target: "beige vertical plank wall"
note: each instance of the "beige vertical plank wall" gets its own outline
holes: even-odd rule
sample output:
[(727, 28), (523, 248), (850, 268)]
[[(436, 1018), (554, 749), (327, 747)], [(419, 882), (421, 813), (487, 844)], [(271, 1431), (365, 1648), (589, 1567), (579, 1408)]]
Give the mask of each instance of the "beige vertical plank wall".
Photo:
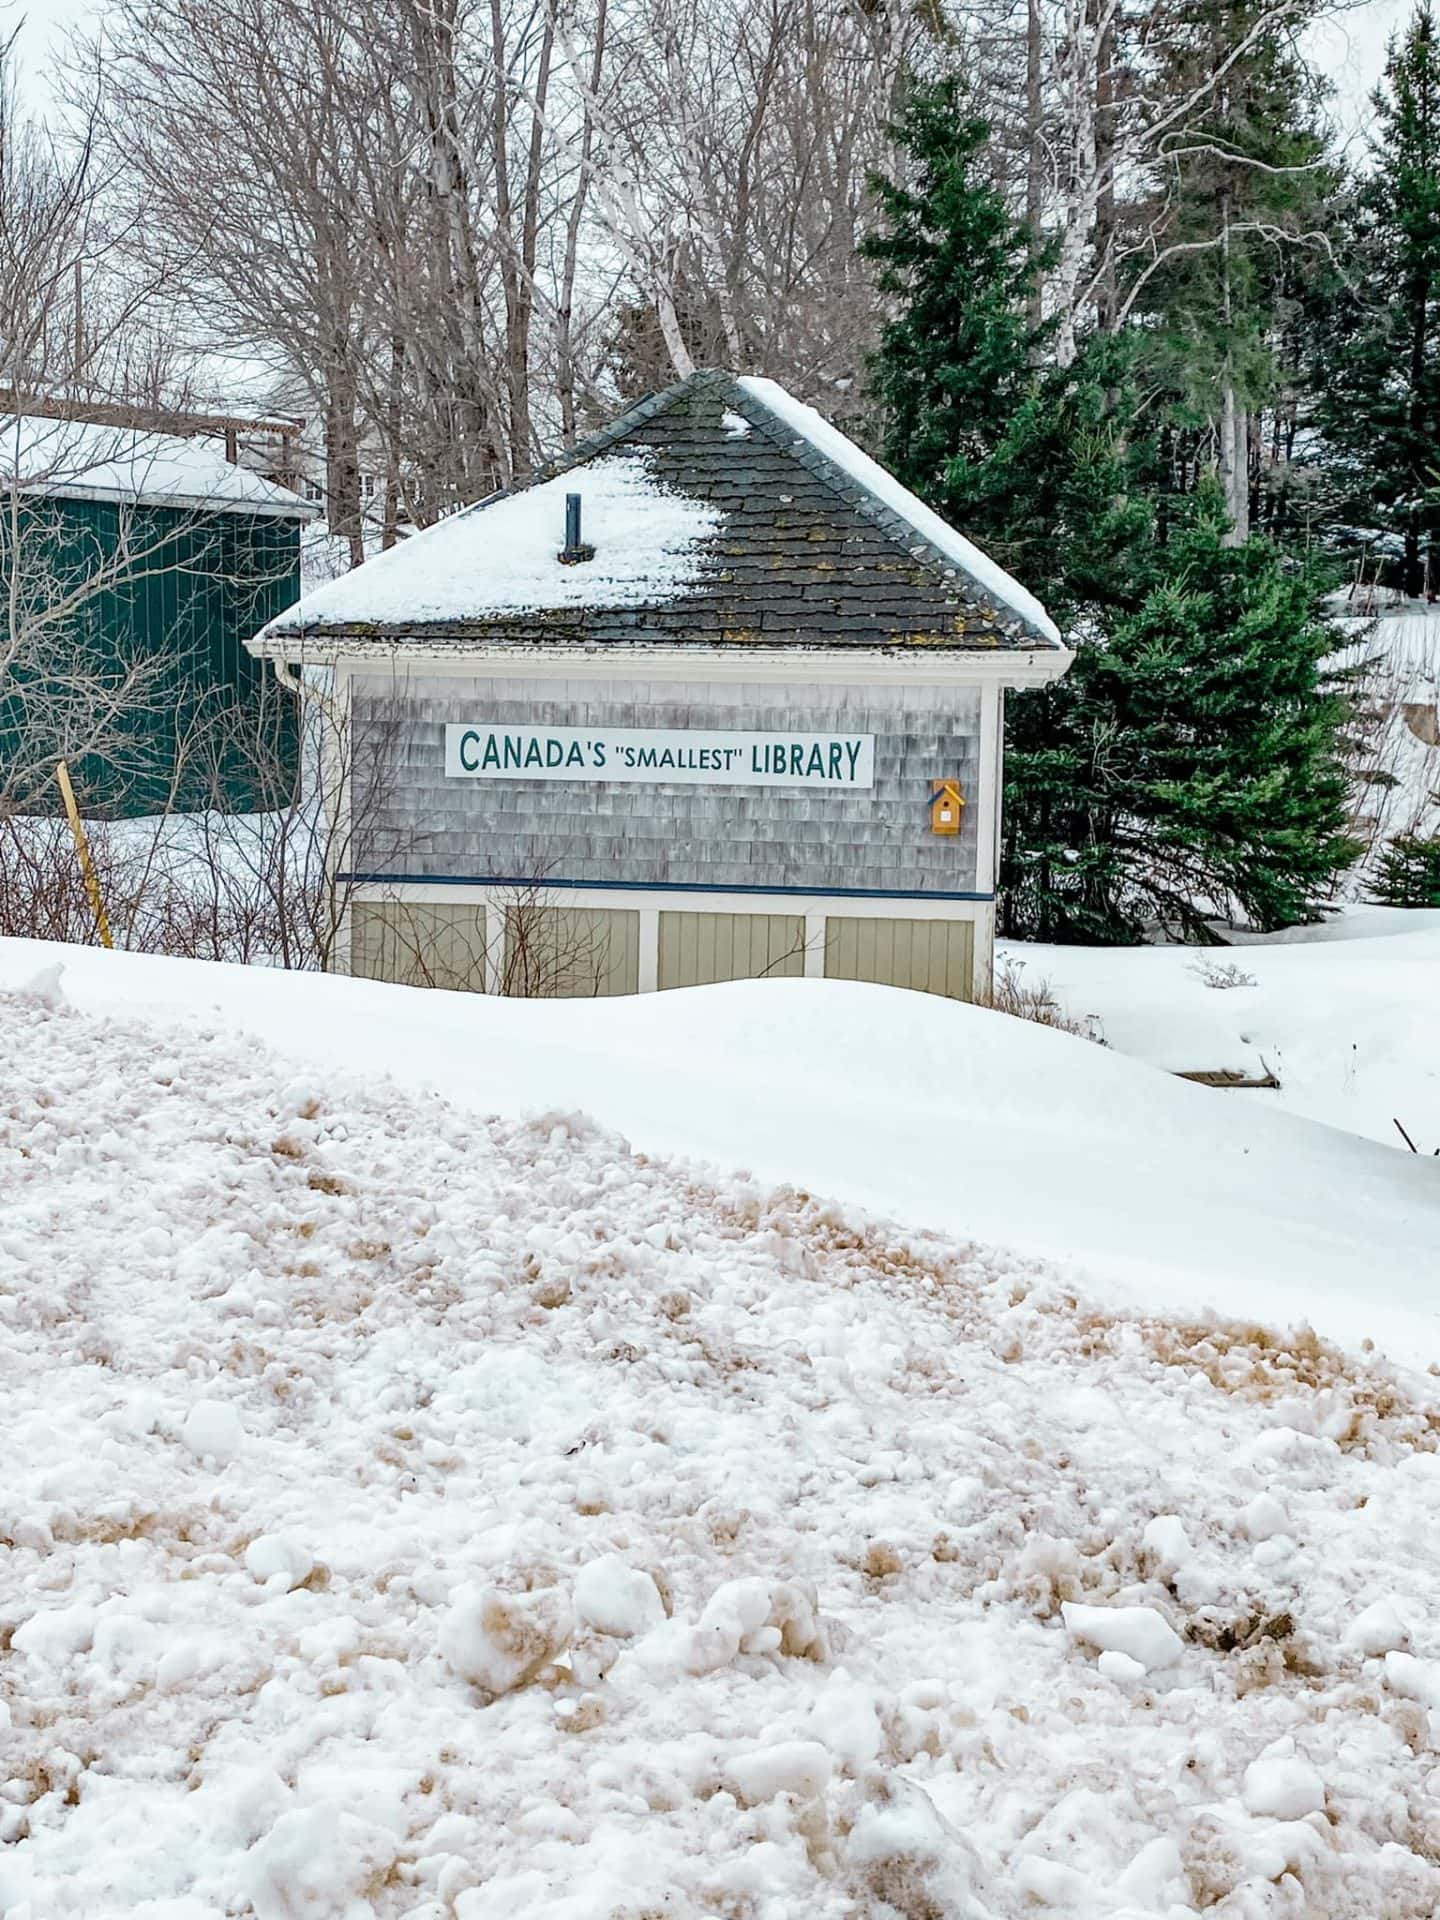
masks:
[(829, 917), (826, 924), (825, 973), (828, 978), (859, 980), (916, 989), (969, 1001), (973, 996), (974, 925), (968, 921), (841, 917)]
[[(486, 918), (483, 906), (368, 901), (355, 903), (351, 911), (353, 972), (358, 976), (402, 984), (475, 991), (485, 991)], [(639, 913), (578, 908), (528, 908), (533, 976), (530, 992), (557, 997), (626, 994), (638, 991)], [(506, 928), (506, 967), (513, 958), (513, 929)]]
[[(515, 929), (507, 924), (500, 990), (546, 997), (595, 997), (638, 992), (641, 914), (633, 909), (529, 905), (517, 910), (527, 917), (528, 965), (517, 948)], [(351, 909), (353, 971), (355, 975), (404, 984), (485, 991), (486, 914), (483, 905), (386, 901), (358, 901)], [(828, 915), (825, 922), (824, 976), (906, 987), (964, 1000), (973, 998), (975, 924), (970, 921)], [(662, 911), (658, 916), (658, 985), (662, 990), (741, 978), (802, 977), (806, 968), (804, 915)]]
[[(528, 986), (518, 981), (511, 990), (535, 997), (598, 997), (636, 993), (639, 985), (639, 911), (613, 910), (579, 907), (525, 907), (518, 911), (533, 916), (531, 937), (539, 965)], [(505, 969), (507, 978), (516, 975), (516, 929), (512, 922), (506, 930)]]
[(788, 915), (661, 912), (659, 916), (658, 986), (662, 989), (695, 986), (741, 978), (770, 977), (801, 977), (804, 972), (804, 915)]
[(357, 976), (403, 984), (482, 992), (485, 985), (485, 913), (483, 907), (386, 901), (355, 903), (351, 909), (352, 968)]

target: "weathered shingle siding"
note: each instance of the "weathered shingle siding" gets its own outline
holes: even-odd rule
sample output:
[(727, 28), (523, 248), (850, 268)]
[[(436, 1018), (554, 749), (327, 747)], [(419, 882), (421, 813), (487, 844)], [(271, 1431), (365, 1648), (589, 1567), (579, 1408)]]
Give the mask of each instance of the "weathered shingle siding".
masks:
[[(355, 719), (362, 760), (369, 761), (368, 741), (381, 741), (389, 766), (360, 810), (353, 864), (356, 870), (442, 879), (507, 880), (540, 877), (582, 883), (964, 895), (975, 890), (979, 696), (971, 691), (916, 687), (616, 682), (366, 676), (354, 682)], [(864, 732), (876, 735), (874, 788), (845, 792), (803, 788), (675, 786), (445, 778), (444, 725), (478, 719), (536, 725), (694, 727), (748, 731)], [(929, 831), (929, 795), (940, 778), (958, 778), (970, 801), (959, 836), (937, 837)]]

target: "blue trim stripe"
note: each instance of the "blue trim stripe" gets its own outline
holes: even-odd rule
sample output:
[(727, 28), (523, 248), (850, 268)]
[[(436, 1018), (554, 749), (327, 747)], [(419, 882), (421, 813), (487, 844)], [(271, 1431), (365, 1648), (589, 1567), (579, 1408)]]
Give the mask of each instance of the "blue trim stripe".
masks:
[(337, 873), (337, 882), (358, 885), (512, 887), (610, 890), (631, 892), (753, 894), (777, 897), (813, 897), (992, 903), (995, 893), (885, 889), (767, 886), (749, 884), (649, 882), (610, 880), (563, 879), (550, 876), (525, 878), (465, 875), (380, 873), (358, 871)]

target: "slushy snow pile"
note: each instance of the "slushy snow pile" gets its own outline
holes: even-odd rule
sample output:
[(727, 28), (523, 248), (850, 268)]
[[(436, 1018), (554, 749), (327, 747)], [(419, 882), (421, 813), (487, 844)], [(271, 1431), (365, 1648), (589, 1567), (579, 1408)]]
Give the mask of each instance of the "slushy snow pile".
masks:
[[(88, 955), (75, 978), (110, 983), (103, 1013), (77, 1003), (47, 948), (0, 953), (0, 1353), (7, 1463), (0, 1506), (0, 1906), (6, 1920), (512, 1920), (894, 1920), (1267, 1916), (1418, 1920), (1440, 1905), (1440, 1616), (1436, 1609), (1440, 1402), (1433, 1376), (1237, 1319), (1120, 1309), (1033, 1258), (885, 1222), (804, 1192), (654, 1157), (571, 1110), (505, 1119), (378, 1076), (282, 1054), (199, 1000), (224, 997), (231, 971)], [(374, 1030), (466, 1004), (455, 997), (271, 976), (262, 1004), (365, 1008)], [(1023, 1031), (1016, 1061), (1033, 1045), (1138, 1084), (1146, 1071), (1065, 1036)], [(765, 985), (686, 996), (712, 1030), (765, 1003)], [(1275, 1178), (1318, 1129), (1267, 1116)], [(1355, 1167), (1420, 1166), (1357, 1140)], [(135, 981), (174, 988), (173, 1009), (144, 1008)], [(944, 1007), (973, 1039), (1003, 1017)], [(1224, 1098), (1164, 1083), (1182, 1114)]]
[[(1154, 1309), (1237, 1312), (1286, 1325), (1306, 1318), (1354, 1348), (1368, 1338), (1411, 1363), (1440, 1362), (1435, 1271), (1440, 1232), (1440, 1184), (1428, 1159), (1327, 1127), (1299, 1122), (1256, 1094), (1214, 1094), (1091, 1043), (926, 996), (844, 981), (771, 980), (605, 1000), (529, 1001), (397, 988), (371, 982), (0, 940), (0, 992), (63, 965), (63, 992), (73, 1005), (106, 1017), (194, 1015), (266, 1037), (294, 1068), (326, 1075), (355, 1063), (479, 1114), (582, 1110), (625, 1136), (641, 1151), (748, 1169), (763, 1183), (796, 1183), (871, 1211), (1056, 1262), (1080, 1290)], [(1407, 998), (1388, 1009), (1392, 1026), (1413, 1023), (1409, 1053), (1388, 1056), (1400, 1072), (1426, 1059), (1420, 979), (1407, 974)], [(1382, 1022), (1387, 974), (1375, 969), (1371, 1032)], [(1185, 977), (1199, 1003), (1234, 1000)]]

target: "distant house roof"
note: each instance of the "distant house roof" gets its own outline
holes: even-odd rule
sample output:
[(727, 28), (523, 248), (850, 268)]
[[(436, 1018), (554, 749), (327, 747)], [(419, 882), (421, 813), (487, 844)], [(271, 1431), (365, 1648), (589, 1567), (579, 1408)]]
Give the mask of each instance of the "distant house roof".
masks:
[(207, 441), (102, 424), (30, 415), (0, 414), (0, 484), (51, 498), (93, 500), (215, 513), (225, 512), (298, 519), (313, 518), (317, 510), (296, 495), (229, 461)]
[[(278, 656), (383, 648), (563, 645), (789, 645), (1064, 652), (1057, 630), (1034, 597), (825, 420), (770, 381), (705, 370), (648, 399), (544, 468), (526, 485), (496, 494), (310, 593), (256, 636), (253, 651)], [(583, 496), (582, 541), (595, 552), (577, 565), (563, 562), (566, 493)]]

